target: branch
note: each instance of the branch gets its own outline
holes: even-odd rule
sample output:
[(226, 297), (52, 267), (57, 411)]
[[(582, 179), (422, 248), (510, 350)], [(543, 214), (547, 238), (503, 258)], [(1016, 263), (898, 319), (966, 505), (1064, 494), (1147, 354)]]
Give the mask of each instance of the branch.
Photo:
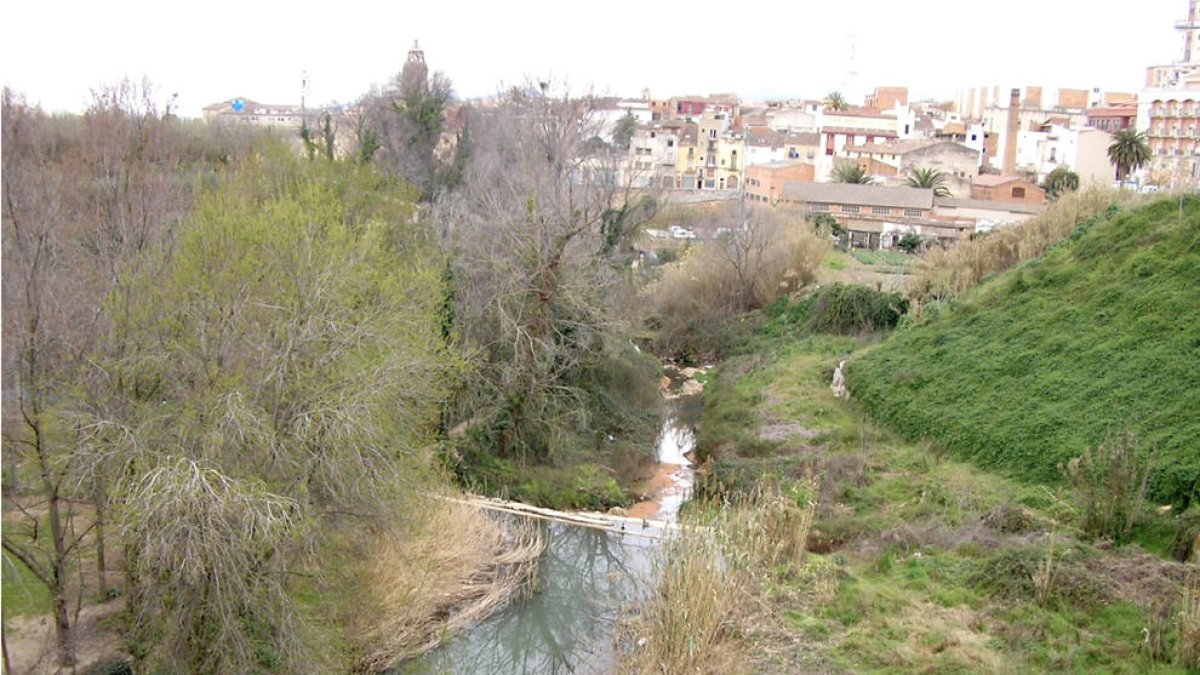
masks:
[(49, 589), (53, 589), (53, 585), (49, 575), (40, 570), (36, 564), (31, 552), (24, 550), (6, 536), (3, 539), (3, 549), (17, 559)]

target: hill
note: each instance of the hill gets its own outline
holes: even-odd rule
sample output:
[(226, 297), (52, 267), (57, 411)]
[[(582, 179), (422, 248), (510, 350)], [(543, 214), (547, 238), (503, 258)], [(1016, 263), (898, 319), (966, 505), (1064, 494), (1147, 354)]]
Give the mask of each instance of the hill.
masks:
[(1042, 256), (985, 281), (959, 300), (926, 314), (924, 322), (901, 331), (848, 366), (848, 381), (851, 392), (873, 416), (911, 437), (932, 440), (954, 454), (1027, 480), (1052, 482), (1060, 479), (1059, 465), (1118, 434), (1131, 430), (1156, 466), (1149, 492), (1156, 499), (1184, 504), (1200, 497), (1200, 284), (1200, 198), (1166, 199), (1136, 209), (1110, 212), (1083, 222), (1072, 235)]

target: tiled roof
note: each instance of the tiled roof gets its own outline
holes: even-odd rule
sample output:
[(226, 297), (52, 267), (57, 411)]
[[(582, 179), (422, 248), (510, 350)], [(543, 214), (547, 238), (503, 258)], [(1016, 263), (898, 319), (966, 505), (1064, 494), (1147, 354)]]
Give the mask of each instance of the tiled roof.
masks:
[(956, 208), (970, 208), (995, 211), (1003, 211), (1013, 213), (1020, 213), (1035, 214), (1043, 212), (1046, 207), (1042, 205), (1019, 202), (1005, 202), (986, 200), (946, 197), (936, 197), (935, 202), (935, 207)]
[(779, 169), (805, 165), (811, 166), (812, 163), (793, 160), (780, 160), (759, 164), (749, 165), (746, 169), (753, 168)]
[(984, 187), (993, 187), (1017, 181), (1029, 182), (1021, 176), (1008, 175), (984, 174), (973, 178), (972, 184)]
[(843, 149), (847, 152), (859, 152), (875, 154), (887, 154), (898, 155), (925, 148), (936, 144), (950, 142), (937, 139), (922, 138), (891, 141), (887, 143), (870, 143), (859, 145), (848, 145)]
[(830, 133), (835, 134), (872, 136), (895, 138), (897, 135), (894, 131), (858, 128), (840, 127), (825, 126), (821, 128), (821, 133)]
[(792, 181), (785, 183), (782, 193), (783, 199), (798, 202), (840, 204), (906, 208), (931, 209), (933, 204), (933, 190), (929, 189), (905, 187), (887, 187), (872, 185), (841, 183), (817, 183)]
[(868, 108), (855, 108), (847, 111), (826, 111), (824, 115), (834, 117), (855, 117), (896, 119), (894, 115), (887, 115)]

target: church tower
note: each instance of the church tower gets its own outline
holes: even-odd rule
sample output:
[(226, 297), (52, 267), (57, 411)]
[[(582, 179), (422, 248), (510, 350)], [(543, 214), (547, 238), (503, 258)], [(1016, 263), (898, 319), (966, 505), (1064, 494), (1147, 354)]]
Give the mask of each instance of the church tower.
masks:
[(423, 52), (415, 39), (413, 46), (409, 52), (401, 74), (402, 91), (404, 95), (417, 94), (423, 94), (427, 92), (428, 84), (428, 70)]

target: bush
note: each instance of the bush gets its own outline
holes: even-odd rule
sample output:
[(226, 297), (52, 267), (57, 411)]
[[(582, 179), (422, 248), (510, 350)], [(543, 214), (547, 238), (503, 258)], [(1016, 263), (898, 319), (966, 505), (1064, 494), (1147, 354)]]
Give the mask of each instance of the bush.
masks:
[(1139, 449), (1136, 439), (1130, 431), (1121, 436), (1106, 442), (1070, 461), (1064, 469), (1074, 488), (1077, 502), (1082, 512), (1084, 531), (1093, 536), (1112, 539), (1118, 545), (1128, 542), (1132, 531), (1140, 516), (1150, 478), (1151, 468)]
[(987, 592), (995, 598), (1011, 602), (1037, 602), (1044, 605), (1065, 605), (1083, 608), (1099, 605), (1107, 599), (1099, 583), (1082, 564), (1082, 553), (1077, 549), (1054, 550), (1053, 545), (1006, 548), (983, 561), (977, 571), (968, 577), (967, 581), (971, 586)]
[(861, 285), (846, 285), (838, 283), (823, 288), (813, 296), (807, 327), (814, 332), (852, 334), (888, 330), (896, 327), (898, 321), (907, 311), (907, 302), (899, 293), (877, 291)]
[(653, 320), (658, 333), (654, 346), (657, 352), (674, 358), (704, 359), (724, 356), (732, 346), (746, 336), (740, 317), (747, 311), (758, 309), (813, 282), (830, 244), (827, 239), (783, 215), (772, 212), (751, 212), (748, 216), (731, 210), (723, 214), (716, 224), (724, 224), (730, 230), (711, 241), (703, 242), (687, 251), (678, 263), (665, 266), (662, 277), (642, 291), (652, 307)]

